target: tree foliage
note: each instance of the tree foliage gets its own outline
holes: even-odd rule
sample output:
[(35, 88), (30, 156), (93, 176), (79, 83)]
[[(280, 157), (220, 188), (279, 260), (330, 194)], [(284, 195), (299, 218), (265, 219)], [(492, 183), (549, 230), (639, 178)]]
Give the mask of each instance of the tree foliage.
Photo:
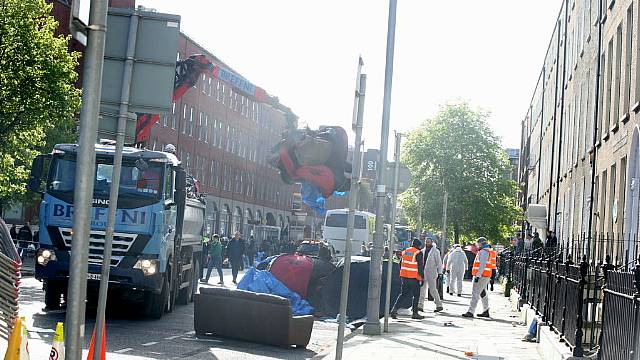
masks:
[(411, 132), (403, 150), (403, 161), (411, 169), (413, 177), (413, 187), (402, 196), (402, 203), (410, 219), (417, 219), (417, 194), (422, 193), (422, 221), (425, 226), (432, 229), (442, 229), (444, 193), (448, 193), (447, 221), (449, 230), (453, 232), (457, 242), (461, 238), (472, 239), (479, 236), (485, 236), (494, 241), (498, 241), (509, 234), (513, 222), (519, 218), (520, 211), (516, 205), (517, 184), (509, 178), (510, 165), (505, 152), (501, 147), (498, 137), (494, 135), (487, 122), (488, 113), (480, 110), (475, 111), (466, 103), (457, 103), (443, 106), (434, 118), (426, 120), (419, 128)]
[(73, 86), (78, 76), (75, 71), (78, 61), (78, 54), (68, 52), (68, 38), (53, 35), (58, 23), (49, 15), (53, 6), (42, 0), (0, 0), (0, 139), (0, 199), (15, 199), (24, 192), (24, 185), (33, 157), (60, 139), (74, 140), (75, 118), (80, 102), (80, 92)]

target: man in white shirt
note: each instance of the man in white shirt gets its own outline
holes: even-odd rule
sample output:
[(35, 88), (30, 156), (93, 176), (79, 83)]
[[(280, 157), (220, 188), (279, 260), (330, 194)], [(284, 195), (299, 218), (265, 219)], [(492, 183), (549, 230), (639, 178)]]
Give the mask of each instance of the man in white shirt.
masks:
[(420, 304), (420, 309), (424, 309), (424, 305), (426, 297), (426, 291), (428, 290), (436, 305), (436, 308), (434, 312), (439, 312), (443, 310), (442, 302), (437, 287), (438, 281), (442, 281), (443, 265), (441, 255), (439, 250), (436, 246), (432, 239), (427, 237), (425, 240), (425, 246), (422, 250), (425, 261), (424, 271), (426, 284), (421, 289), (419, 304)]

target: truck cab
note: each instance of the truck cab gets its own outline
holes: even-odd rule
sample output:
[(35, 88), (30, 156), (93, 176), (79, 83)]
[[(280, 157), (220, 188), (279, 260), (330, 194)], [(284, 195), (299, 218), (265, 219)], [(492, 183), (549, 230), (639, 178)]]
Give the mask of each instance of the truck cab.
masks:
[[(188, 197), (186, 174), (174, 154), (124, 147), (114, 233), (109, 283), (110, 299), (142, 301), (147, 315), (158, 318), (171, 310), (175, 301), (189, 302), (196, 290), (200, 271), (202, 246), (202, 232), (205, 205), (203, 200)], [(51, 154), (38, 156), (34, 161), (28, 187), (42, 194), (39, 214), (40, 232), (40, 246), (36, 255), (35, 277), (43, 282), (47, 308), (54, 309), (59, 307), (66, 292), (68, 282), (70, 253), (74, 230), (74, 194), (78, 180), (75, 175), (78, 145), (74, 144), (55, 145)], [(96, 158), (94, 188), (90, 219), (91, 227), (89, 243), (87, 297), (90, 302), (97, 296), (102, 263), (115, 149), (112, 145), (96, 145)]]

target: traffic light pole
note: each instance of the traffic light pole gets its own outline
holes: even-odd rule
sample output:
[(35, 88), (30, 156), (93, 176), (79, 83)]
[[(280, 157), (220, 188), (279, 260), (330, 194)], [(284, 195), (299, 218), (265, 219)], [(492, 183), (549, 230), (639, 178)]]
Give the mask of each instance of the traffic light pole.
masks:
[(71, 360), (81, 360), (84, 343), (87, 277), (88, 265), (88, 253), (90, 233), (90, 217), (93, 195), (95, 172), (95, 143), (97, 135), (97, 124), (99, 113), (102, 81), (103, 59), (105, 50), (108, 0), (91, 0), (87, 47), (85, 51), (82, 104), (79, 125), (79, 147), (77, 157), (74, 197), (74, 225), (71, 249), (69, 280), (66, 299), (67, 303), (65, 345), (67, 358)]
[(355, 132), (354, 162), (352, 168), (351, 186), (349, 193), (349, 209), (347, 221), (347, 232), (345, 240), (345, 244), (344, 261), (340, 301), (339, 320), (339, 324), (336, 348), (335, 360), (341, 360), (343, 351), (344, 339), (344, 335), (346, 324), (346, 316), (350, 275), (350, 270), (352, 247), (352, 242), (355, 220), (355, 212), (359, 191), (362, 158), (360, 155), (360, 145), (362, 136), (364, 104), (366, 87), (366, 75), (361, 73), (362, 59), (359, 58), (358, 73), (354, 107), (354, 117), (353, 128)]
[(388, 326), (389, 324), (389, 316), (391, 296), (393, 265), (394, 265), (393, 258), (395, 245), (394, 241), (397, 206), (398, 183), (400, 159), (401, 143), (402, 134), (399, 132), (395, 132), (395, 149), (394, 158), (395, 164), (394, 169), (393, 192), (393, 196), (391, 205), (392, 209), (391, 221), (390, 240), (388, 245), (389, 249), (389, 257), (387, 265), (386, 289), (385, 296), (384, 332), (389, 332)]
[(385, 186), (383, 182), (387, 159), (390, 115), (390, 108), (393, 72), (393, 65), (395, 33), (397, 0), (390, 0), (389, 9), (384, 88), (382, 124), (381, 133), (381, 142), (377, 175), (376, 198), (377, 202), (376, 209), (375, 236), (372, 250), (371, 251), (370, 270), (368, 286), (367, 318), (363, 330), (364, 334), (369, 335), (379, 335), (381, 332), (379, 317), (380, 313), (380, 308), (382, 261), (382, 257), (384, 237), (383, 231), (384, 221), (384, 203), (386, 195)]

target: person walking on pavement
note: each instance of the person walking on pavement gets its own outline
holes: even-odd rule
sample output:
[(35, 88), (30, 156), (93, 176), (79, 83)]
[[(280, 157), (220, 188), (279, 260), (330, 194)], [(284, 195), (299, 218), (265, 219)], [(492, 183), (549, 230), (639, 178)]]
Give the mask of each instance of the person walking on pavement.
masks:
[(247, 261), (246, 265), (249, 269), (250, 268), (254, 266), (255, 259), (256, 247), (255, 240), (253, 236), (250, 236), (246, 251), (246, 257)]
[(477, 315), (480, 317), (489, 318), (489, 301), (487, 289), (492, 273), (496, 268), (497, 253), (493, 251), (486, 238), (482, 237), (477, 239), (478, 252), (473, 263), (472, 272), (473, 279), (472, 296), (468, 311), (461, 316), (471, 318), (473, 317), (479, 300), (482, 299), (483, 312)]
[(423, 310), (426, 298), (426, 292), (428, 290), (436, 305), (435, 312), (443, 311), (442, 300), (438, 291), (438, 284), (441, 284), (443, 271), (443, 265), (439, 249), (438, 249), (433, 241), (430, 237), (425, 237), (425, 246), (421, 251), (425, 260), (424, 271), (425, 286), (421, 288), (420, 295), (419, 309)]
[(453, 250), (449, 254), (447, 261), (447, 271), (449, 279), (450, 289), (449, 294), (453, 296), (454, 292), (456, 292), (458, 297), (460, 297), (462, 293), (464, 275), (468, 268), (468, 261), (465, 253), (460, 244), (455, 244)]
[(451, 293), (450, 288), (451, 290), (450, 272), (448, 268), (448, 260), (450, 255), (453, 251), (455, 249), (451, 248), (446, 253), (443, 257), (442, 259), (444, 275), (444, 280), (446, 287), (446, 291), (447, 293)]
[(213, 237), (213, 239), (209, 245), (208, 260), (208, 265), (207, 269), (206, 278), (199, 280), (203, 283), (208, 283), (210, 278), (211, 273), (214, 267), (217, 269), (219, 280), (218, 284), (224, 286), (223, 274), (222, 267), (222, 258), (223, 250), (219, 235), (215, 234)]
[[(207, 265), (209, 261), (210, 239), (207, 233), (203, 231), (203, 237), (202, 235), (203, 241), (202, 255), (201, 264)], [(199, 276), (200, 276), (200, 279), (204, 278), (205, 266), (202, 266)]]
[(244, 251), (245, 253), (245, 247), (244, 243), (241, 238), (239, 232), (236, 232), (233, 238), (229, 242), (227, 246), (227, 254), (232, 270), (232, 282), (237, 285), (237, 276), (242, 266)]
[(393, 319), (397, 319), (397, 312), (399, 307), (407, 303), (408, 300), (412, 300), (412, 319), (424, 320), (424, 316), (420, 315), (418, 305), (420, 294), (420, 288), (424, 285), (423, 281), (424, 277), (424, 268), (423, 253), (420, 251), (422, 244), (418, 238), (413, 238), (412, 247), (405, 249), (402, 253), (400, 266), (401, 288), (401, 292), (395, 302), (390, 314)]

